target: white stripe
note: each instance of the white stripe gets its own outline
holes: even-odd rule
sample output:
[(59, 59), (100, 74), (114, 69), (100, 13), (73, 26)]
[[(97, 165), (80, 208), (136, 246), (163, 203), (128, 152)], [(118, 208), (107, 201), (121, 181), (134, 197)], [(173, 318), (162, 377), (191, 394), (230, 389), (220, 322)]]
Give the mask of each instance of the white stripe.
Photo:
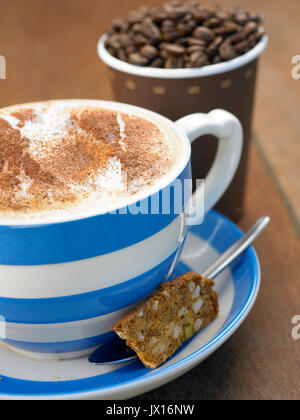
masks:
[[(183, 240), (184, 226), (184, 216), (180, 215), (174, 221), (161, 231), (145, 240), (124, 249), (101, 256), (80, 261), (57, 264), (33, 266), (12, 266), (0, 265), (0, 297), (31, 299), (60, 297), (90, 292), (113, 286), (132, 279), (152, 269), (171, 255), (176, 250)], [(105, 241), (105, 237), (98, 240)]]
[[(42, 361), (46, 362), (60, 362), (64, 360), (68, 360), (82, 358), (88, 356), (95, 350), (99, 347), (99, 345), (94, 347), (79, 351), (74, 352), (62, 353), (42, 353), (27, 351), (13, 346), (4, 342), (0, 343), (5, 347), (10, 350), (10, 353), (14, 353), (23, 357), (17, 359), (25, 360), (23, 358)], [(48, 363), (46, 363), (41, 364), (44, 365)], [(56, 381), (59, 378), (55, 378)]]
[(130, 305), (130, 306), (114, 312), (98, 317), (86, 320), (66, 323), (54, 324), (40, 324), (36, 325), (32, 324), (22, 324), (6, 323), (6, 337), (7, 339), (37, 343), (47, 343), (64, 342), (80, 340), (97, 336), (111, 331), (111, 326), (116, 322), (135, 305)]

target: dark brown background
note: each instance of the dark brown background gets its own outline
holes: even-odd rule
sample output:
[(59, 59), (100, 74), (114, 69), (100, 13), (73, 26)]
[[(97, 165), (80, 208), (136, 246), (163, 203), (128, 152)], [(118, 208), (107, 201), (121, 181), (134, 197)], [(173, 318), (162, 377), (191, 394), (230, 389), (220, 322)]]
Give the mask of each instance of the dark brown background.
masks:
[[(256, 244), (262, 267), (262, 289), (254, 310), (241, 328), (224, 346), (205, 362), (183, 377), (160, 389), (139, 398), (144, 399), (300, 399), (300, 359), (299, 355), (300, 341), (294, 341), (291, 335), (293, 315), (300, 314), (300, 181), (300, 123), (299, 118), (300, 80), (296, 81), (291, 78), (292, 57), (300, 53), (299, 40), (300, 0), (224, 0), (222, 4), (244, 6), (254, 11), (263, 10), (267, 18), (266, 26), (270, 35), (270, 45), (261, 62), (250, 169), (248, 180), (247, 203), (246, 213), (239, 225), (245, 229), (261, 215), (268, 214), (272, 219), (272, 224)], [(111, 95), (105, 66), (97, 59), (96, 46), (98, 38), (116, 15), (120, 15), (141, 4), (158, 4), (160, 1), (120, 0), (0, 0), (0, 54), (5, 56), (7, 61), (7, 80), (0, 80), (0, 106), (30, 101), (57, 98), (86, 98), (109, 99)]]

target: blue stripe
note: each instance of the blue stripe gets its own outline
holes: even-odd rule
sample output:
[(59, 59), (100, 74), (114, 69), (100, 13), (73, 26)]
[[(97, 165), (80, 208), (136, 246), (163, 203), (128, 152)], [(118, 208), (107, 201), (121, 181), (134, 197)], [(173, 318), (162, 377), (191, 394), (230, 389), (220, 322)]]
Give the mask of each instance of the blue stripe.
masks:
[[(126, 207), (113, 214), (108, 213), (101, 215), (73, 221), (43, 225), (19, 226), (0, 226), (0, 265), (41, 265), (77, 261), (102, 255), (122, 249), (137, 243), (159, 232), (172, 222), (178, 215), (178, 211), (174, 207), (174, 198), (171, 194), (170, 200), (171, 214), (164, 214), (161, 205), (158, 214), (132, 214), (133, 206)], [(137, 203), (140, 209), (151, 208), (151, 202), (162, 202), (161, 198), (163, 193), (171, 187), (167, 187), (149, 198)], [(182, 183), (185, 179), (191, 179), (191, 166), (190, 161), (178, 178)]]
[(63, 323), (76, 321), (98, 317), (118, 310), (134, 303), (142, 299), (152, 292), (160, 283), (165, 280), (172, 264), (178, 255), (178, 249), (166, 259), (149, 271), (135, 278), (120, 284), (93, 292), (82, 294), (58, 298), (38, 299), (22, 299), (0, 298), (0, 314), (5, 317), (6, 322), (14, 323), (37, 324)]
[(96, 347), (101, 344), (106, 343), (113, 340), (115, 336), (115, 333), (111, 331), (108, 332), (95, 337), (91, 337), (86, 339), (64, 342), (50, 343), (38, 343), (26, 342), (14, 340), (7, 339), (2, 341), (8, 344), (13, 346), (19, 349), (31, 352), (44, 353), (50, 353), (54, 354), (61, 353), (68, 353), (82, 351), (91, 348)]

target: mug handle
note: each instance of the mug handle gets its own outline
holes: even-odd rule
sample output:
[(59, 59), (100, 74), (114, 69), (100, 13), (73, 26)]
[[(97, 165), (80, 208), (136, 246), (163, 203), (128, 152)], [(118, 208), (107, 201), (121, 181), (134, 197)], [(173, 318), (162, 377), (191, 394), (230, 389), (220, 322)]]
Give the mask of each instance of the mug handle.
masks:
[[(224, 110), (218, 109), (206, 114), (200, 113), (189, 115), (178, 120), (175, 124), (179, 127), (186, 133), (191, 143), (201, 136), (206, 135), (212, 135), (218, 138), (218, 149), (216, 157), (210, 170), (204, 182), (204, 213), (198, 211), (196, 216), (191, 216), (187, 208), (187, 217), (186, 221), (188, 225), (195, 225), (199, 224), (203, 221), (203, 217), (217, 202), (222, 196), (230, 184), (237, 170), (241, 157), (243, 141), (243, 130), (240, 122), (234, 115)], [(201, 187), (199, 185), (192, 197), (190, 204), (193, 204), (196, 209), (203, 205), (203, 194), (196, 194)]]

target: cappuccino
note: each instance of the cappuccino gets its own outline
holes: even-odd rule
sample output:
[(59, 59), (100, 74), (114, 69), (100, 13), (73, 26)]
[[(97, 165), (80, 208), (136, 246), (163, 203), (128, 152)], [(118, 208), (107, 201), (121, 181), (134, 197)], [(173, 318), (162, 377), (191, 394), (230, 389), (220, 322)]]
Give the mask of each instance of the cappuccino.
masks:
[(10, 219), (23, 221), (81, 215), (85, 213), (103, 213), (123, 206), (158, 186), (174, 166), (179, 144), (176, 140), (176, 135), (170, 128), (141, 113), (128, 111), (125, 106), (110, 108), (99, 106), (96, 101), (69, 101), (65, 100), (35, 103), (0, 109), (0, 223)]

